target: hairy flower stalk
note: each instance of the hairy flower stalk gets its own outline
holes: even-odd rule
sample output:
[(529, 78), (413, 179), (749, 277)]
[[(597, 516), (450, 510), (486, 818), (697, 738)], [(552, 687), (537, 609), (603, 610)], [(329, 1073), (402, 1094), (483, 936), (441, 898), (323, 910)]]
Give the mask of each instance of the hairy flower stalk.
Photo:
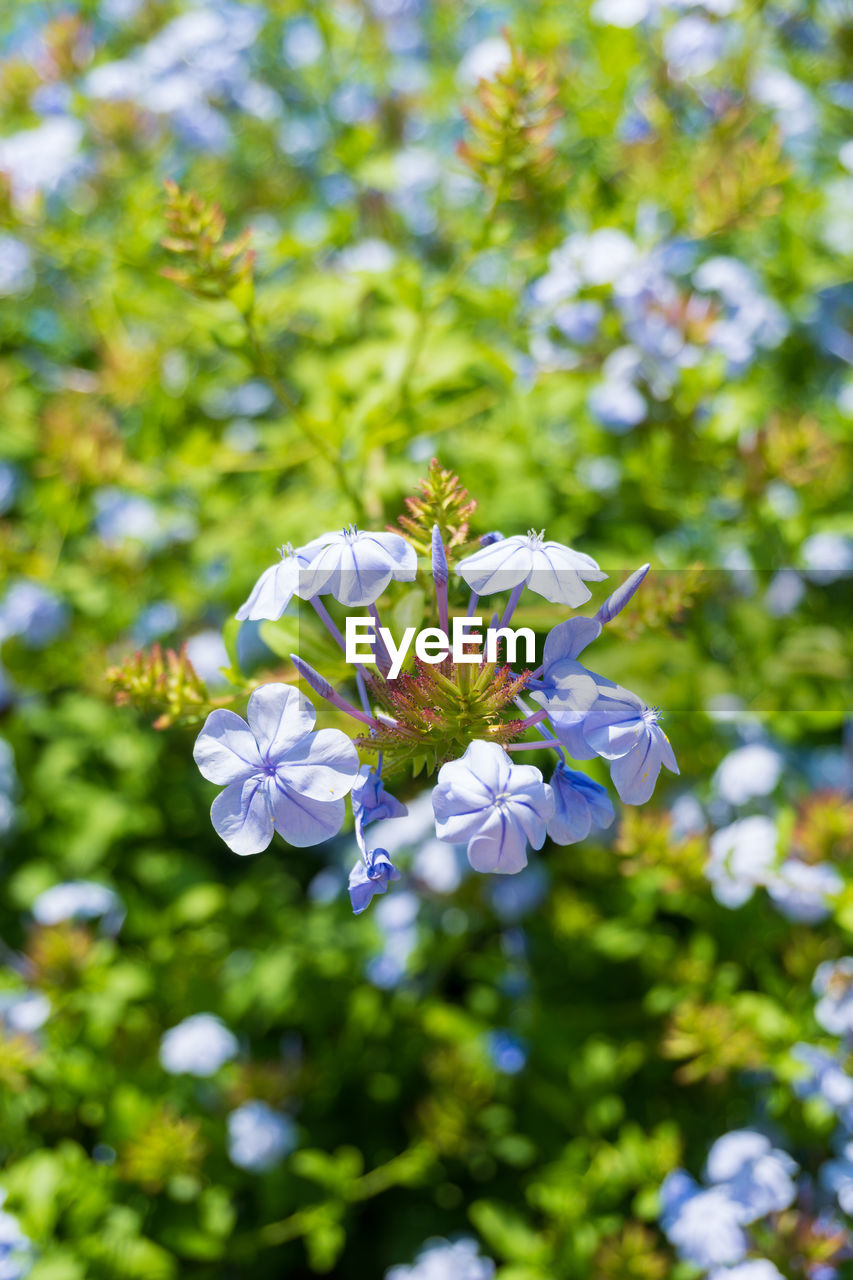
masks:
[[(382, 822), (405, 815), (405, 807), (385, 789), (385, 778), (431, 776), (437, 838), (465, 845), (474, 870), (512, 875), (526, 865), (528, 847), (539, 849), (547, 838), (567, 845), (614, 821), (613, 806), (605, 788), (569, 763), (602, 758), (623, 803), (643, 804), (651, 795), (662, 767), (678, 772), (671, 746), (659, 724), (660, 711), (582, 664), (578, 656), (627, 605), (649, 570), (646, 564), (611, 593), (592, 618), (573, 613), (592, 597), (587, 584), (606, 577), (593, 558), (532, 530), (525, 535), (484, 534), (475, 550), (452, 563), (450, 553), (467, 541), (467, 517), (474, 509), (455, 477), (433, 464), (421, 498), (409, 500), (409, 515), (400, 520), (411, 540), (394, 531), (376, 533), (352, 527), (283, 550), (281, 560), (263, 573), (238, 617), (276, 620), (297, 598), (310, 603), (352, 666), (360, 708), (297, 654), (290, 655), (297, 673), (313, 691), (357, 724), (350, 738), (337, 729), (313, 731), (314, 709), (304, 696), (285, 684), (263, 685), (251, 695), (247, 723), (232, 712), (214, 711), (197, 740), (195, 755), (204, 776), (227, 787), (212, 806), (213, 824), (235, 853), (254, 853), (267, 846), (276, 830), (295, 845), (318, 843), (340, 829), (345, 795), (350, 798), (359, 857), (348, 882), (354, 912), (360, 913), (401, 876), (382, 843)], [(378, 601), (387, 590), (396, 593), (388, 617), (408, 613), (400, 594), (418, 575), (418, 552), (427, 557), (434, 590), (434, 623), (419, 632), (410, 624), (400, 636), (383, 626)], [(530, 628), (509, 626), (527, 590), (555, 606), (555, 624), (545, 638), (542, 664), (531, 672), (536, 636)], [(549, 782), (535, 765), (516, 763), (513, 754), (556, 751), (558, 759)], [(343, 634), (321, 600), (325, 594), (352, 611)], [(487, 629), (474, 609), (488, 596), (500, 596)], [(467, 614), (451, 613), (451, 599), (462, 600), (469, 589)], [(516, 654), (523, 643), (528, 665), (519, 672)], [(536, 707), (521, 697), (528, 689)]]

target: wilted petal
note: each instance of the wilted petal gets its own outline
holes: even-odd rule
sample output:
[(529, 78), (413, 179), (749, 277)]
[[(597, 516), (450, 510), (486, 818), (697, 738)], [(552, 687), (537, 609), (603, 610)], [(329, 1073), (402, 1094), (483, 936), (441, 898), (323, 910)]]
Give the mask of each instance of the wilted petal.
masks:
[(275, 761), (304, 738), (312, 730), (316, 717), (314, 708), (309, 699), (293, 686), (275, 682), (260, 685), (251, 695), (248, 706), (247, 718), (263, 758)]
[(216, 831), (232, 851), (241, 855), (255, 854), (266, 848), (273, 838), (273, 818), (268, 800), (265, 778), (257, 776), (241, 781), (232, 782), (216, 797), (211, 807), (211, 820)]
[(262, 768), (262, 762), (254, 736), (243, 718), (228, 709), (217, 709), (209, 714), (193, 748), (193, 757), (203, 777), (209, 781), (223, 785), (247, 778)]
[(288, 843), (296, 847), (308, 847), (319, 843), (337, 834), (343, 825), (345, 808), (343, 800), (319, 801), (309, 796), (301, 795), (276, 782), (271, 788), (270, 795), (276, 829)]
[(349, 792), (358, 776), (359, 762), (357, 750), (349, 738), (340, 730), (329, 728), (307, 735), (286, 753), (276, 759), (276, 775), (287, 787), (303, 796), (326, 802), (340, 798)]
[(367, 863), (359, 860), (350, 873), (348, 887), (354, 914), (360, 914), (366, 909), (375, 894), (385, 894), (390, 882), (399, 880), (400, 874), (389, 858), (385, 850), (378, 849), (367, 854)]

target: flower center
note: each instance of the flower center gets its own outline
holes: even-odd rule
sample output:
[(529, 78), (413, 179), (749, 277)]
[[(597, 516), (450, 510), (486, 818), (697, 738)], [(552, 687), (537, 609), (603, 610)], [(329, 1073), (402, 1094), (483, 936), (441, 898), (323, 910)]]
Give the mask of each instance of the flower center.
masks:
[(544, 541), (545, 535), (545, 529), (541, 529), (538, 533), (534, 530), (530, 529), (528, 532), (528, 544), (532, 547), (540, 545)]
[(356, 524), (350, 524), (342, 530), (343, 534), (347, 542), (354, 542), (359, 536), (359, 532)]
[(278, 548), (279, 553), (282, 559), (292, 558), (295, 554), (294, 548), (290, 542), (289, 542)]
[(642, 714), (642, 717), (645, 724), (650, 727), (657, 724), (662, 715), (662, 710), (658, 707), (645, 707)]

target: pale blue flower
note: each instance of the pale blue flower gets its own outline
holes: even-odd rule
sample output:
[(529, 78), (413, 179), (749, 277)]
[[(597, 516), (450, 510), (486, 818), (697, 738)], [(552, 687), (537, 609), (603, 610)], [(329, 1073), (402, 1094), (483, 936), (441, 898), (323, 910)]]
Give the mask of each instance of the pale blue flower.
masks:
[(61, 116), (48, 119), (38, 127), (22, 131), (0, 139), (0, 171), (7, 173), (15, 200), (26, 201), (38, 192), (52, 193), (57, 190), (68, 180), (80, 172), (83, 166), (78, 150), (85, 130), (81, 122), (68, 116)]
[[(20, 474), (17, 468), (9, 462), (0, 461), (0, 514), (5, 513), (12, 505), (16, 497), (20, 482)], [(0, 240), (0, 261), (2, 258), (2, 240)], [(2, 292), (2, 286), (0, 286), (0, 292)]]
[(481, 596), (525, 586), (551, 602), (576, 607), (590, 598), (591, 593), (584, 585), (583, 580), (600, 581), (607, 577), (593, 559), (558, 542), (545, 540), (544, 533), (530, 532), (526, 536), (516, 535), (490, 544), (460, 561), (455, 569), (471, 589)]
[(709, 1274), (707, 1280), (784, 1280), (784, 1278), (773, 1263), (765, 1259), (748, 1259), (732, 1267), (715, 1270)]
[[(7, 297), (27, 292), (33, 283), (32, 254), (29, 248), (24, 242), (13, 236), (2, 234), (0, 238), (0, 297)], [(3, 470), (6, 464), (0, 463), (0, 511), (5, 510), (3, 502)]]
[(705, 868), (705, 874), (711, 883), (713, 895), (722, 905), (732, 908), (740, 907), (751, 898), (756, 887), (767, 884), (772, 876), (777, 857), (778, 835), (774, 821), (764, 816), (752, 816), (738, 821), (715, 832), (710, 841), (710, 857)]
[(300, 553), (309, 559), (310, 565), (304, 576), (301, 593), (307, 600), (318, 594), (331, 594), (341, 603), (349, 607), (361, 607), (375, 603), (391, 581), (410, 582), (415, 580), (417, 569), (417, 556), (414, 548), (402, 536), (388, 532), (364, 532), (352, 526), (345, 530), (319, 536), (300, 549)]
[(157, 601), (143, 609), (138, 616), (132, 630), (134, 641), (141, 646), (145, 646), (177, 629), (180, 619), (178, 609), (170, 601)]
[(423, 1247), (412, 1265), (397, 1265), (386, 1271), (384, 1280), (491, 1280), (495, 1273), (495, 1264), (489, 1259), (480, 1255), (477, 1243), (471, 1238), (462, 1238), (452, 1243), (442, 1239), (429, 1240)]
[(659, 711), (648, 707), (638, 696), (620, 687), (601, 693), (584, 720), (583, 734), (586, 741), (598, 754), (611, 761), (611, 778), (623, 803), (642, 804), (652, 795), (662, 765), (675, 774), (679, 772), (669, 739), (658, 724)]
[(415, 853), (412, 865), (412, 873), (416, 880), (422, 883), (433, 893), (448, 894), (453, 893), (462, 881), (462, 864), (456, 848), (437, 839), (433, 838), (420, 844)]
[(238, 854), (258, 853), (267, 847), (276, 829), (288, 842), (299, 847), (316, 844), (338, 833), (344, 818), (344, 799), (358, 776), (359, 764), (357, 751), (347, 736), (335, 728), (312, 732), (316, 714), (311, 702), (294, 687), (271, 682), (255, 690), (248, 703), (247, 722), (230, 710), (217, 709), (209, 715), (194, 747), (194, 757), (203, 777), (226, 787), (212, 804), (211, 817), (215, 829), (229, 847)]
[(596, 384), (590, 391), (588, 397), (588, 404), (590, 411), (599, 423), (612, 433), (621, 434), (628, 431), (645, 420), (648, 410), (647, 402), (642, 394), (632, 382), (626, 378), (613, 377)]
[(359, 770), (358, 776), (351, 789), (351, 799), (357, 839), (363, 838), (363, 828), (373, 822), (407, 817), (408, 813), (407, 807), (386, 791), (380, 774), (368, 765), (362, 765)]
[(293, 549), (289, 544), (280, 548), (280, 559), (260, 576), (247, 599), (235, 615), (238, 620), (278, 620), (295, 596), (304, 599), (312, 598), (300, 590), (300, 584), (308, 581), (307, 572), (311, 561), (301, 548)]
[(467, 842), (468, 859), (474, 870), (510, 874), (519, 871), (527, 864), (526, 846), (528, 842), (536, 849), (541, 848), (546, 836), (546, 826), (554, 812), (554, 798), (550, 787), (544, 783), (540, 771), (534, 766), (513, 764), (509, 755), (497, 744), (477, 740), (469, 744), (463, 757), (441, 766), (432, 799), (439, 839), (454, 843)]
[(853, 1213), (853, 1143), (847, 1143), (843, 1148), (839, 1159), (829, 1161), (823, 1165), (820, 1175), (822, 1184), (835, 1195), (842, 1210), (849, 1215)]
[(154, 503), (142, 495), (111, 487), (99, 489), (94, 495), (96, 532), (105, 545), (116, 549), (128, 542), (137, 542), (148, 548), (157, 548), (169, 541), (164, 518)]
[(37, 991), (26, 990), (22, 991), (0, 991), (0, 1027), (13, 1033), (31, 1034), (41, 1028), (47, 1020), (51, 1011), (51, 1003), (47, 996)]
[(502, 1030), (496, 1030), (489, 1033), (487, 1041), (490, 1058), (495, 1068), (500, 1072), (507, 1075), (515, 1075), (523, 1071), (527, 1061), (527, 1051), (523, 1042), (519, 1037), (508, 1031)]
[(33, 903), (32, 912), (34, 919), (41, 925), (54, 925), (64, 921), (102, 919), (104, 928), (109, 933), (118, 932), (126, 914), (123, 902), (116, 892), (101, 883), (82, 880), (77, 880), (57, 884), (42, 892)]
[(826, 585), (853, 572), (853, 538), (844, 534), (828, 532), (820, 532), (812, 535), (803, 542), (800, 552), (803, 562), (806, 576), (812, 581), (820, 585)]
[(712, 23), (700, 15), (691, 14), (682, 18), (666, 31), (663, 40), (664, 53), (672, 73), (680, 78), (702, 77), (713, 69), (723, 52), (725, 44), (725, 29), (720, 25)]
[(365, 910), (375, 894), (384, 894), (390, 882), (400, 879), (399, 872), (391, 861), (386, 849), (378, 846), (368, 847), (365, 827), (375, 822), (406, 817), (407, 807), (385, 791), (380, 774), (365, 764), (360, 768), (358, 777), (352, 788), (351, 797), (356, 838), (362, 856), (350, 873), (348, 886), (354, 913), (359, 914)]
[(377, 988), (388, 990), (398, 986), (405, 977), (409, 960), (417, 944), (417, 917), (420, 906), (419, 898), (412, 892), (404, 891), (380, 900), (371, 916), (383, 937), (383, 948), (381, 953), (371, 959), (367, 966), (367, 977)]
[(194, 670), (209, 687), (214, 689), (227, 687), (228, 681), (222, 670), (231, 667), (231, 661), (220, 632), (213, 628), (208, 628), (189, 637), (186, 642), (186, 654)]
[(315, 63), (323, 56), (325, 45), (322, 34), (317, 26), (310, 18), (300, 17), (288, 23), (283, 34), (282, 47), (284, 57), (291, 66), (298, 67), (308, 66)]
[(511, 57), (511, 50), (506, 40), (500, 36), (489, 36), (475, 45), (466, 53), (458, 67), (457, 76), (460, 83), (466, 85), (476, 85), (480, 80), (492, 80), (497, 73), (509, 64)]
[(188, 1017), (164, 1033), (161, 1039), (159, 1051), (159, 1061), (164, 1070), (172, 1074), (188, 1074), (204, 1078), (212, 1076), (227, 1062), (236, 1057), (239, 1047), (238, 1040), (219, 1018), (210, 1013), (200, 1013)]
[(660, 1190), (662, 1228), (682, 1259), (706, 1268), (731, 1265), (739, 1262), (746, 1256), (747, 1242), (738, 1207), (723, 1187), (701, 1188), (684, 1170), (677, 1170), (667, 1176)]
[(773, 791), (781, 775), (783, 764), (782, 756), (772, 748), (761, 743), (754, 743), (736, 749), (724, 757), (714, 774), (713, 783), (720, 796), (730, 804), (741, 805), (755, 797), (766, 796)]
[(11, 585), (0, 602), (0, 644), (4, 639), (14, 636), (19, 637), (26, 646), (32, 649), (42, 649), (50, 643), (65, 629), (68, 618), (68, 607), (50, 591), (35, 581), (23, 579)]
[(723, 1184), (740, 1211), (740, 1220), (746, 1224), (789, 1207), (795, 1199), (796, 1187), (792, 1176), (799, 1170), (796, 1162), (784, 1151), (774, 1148), (766, 1136), (751, 1130), (735, 1130), (718, 1139), (710, 1149), (706, 1166), (706, 1177), (710, 1183)]
[(541, 862), (526, 867), (516, 875), (509, 877), (500, 877), (491, 884), (489, 897), (495, 914), (503, 923), (510, 924), (516, 922), (538, 909), (545, 900), (548, 894), (550, 880), (546, 869)]
[[(32, 1242), (23, 1232), (17, 1218), (0, 1208), (0, 1280), (23, 1280), (31, 1271), (34, 1259), (34, 1252)], [(0, 1205), (5, 1198), (5, 1191), (0, 1190)]]
[(295, 1149), (298, 1139), (296, 1126), (290, 1118), (262, 1101), (252, 1100), (242, 1104), (227, 1116), (227, 1144), (229, 1157), (232, 1163), (242, 1169), (255, 1173), (263, 1173), (277, 1166), (283, 1158)]
[(840, 894), (844, 886), (844, 882), (838, 871), (831, 865), (824, 863), (809, 864), (794, 858), (787, 858), (768, 881), (767, 890), (776, 907), (787, 919), (802, 923), (815, 924), (826, 918), (830, 913), (833, 899)]
[(348, 881), (348, 888), (354, 914), (361, 914), (367, 907), (375, 894), (384, 894), (387, 890), (389, 883), (400, 878), (400, 873), (392, 863), (385, 850), (377, 848), (373, 850), (366, 850), (363, 856), (352, 868)]
[(566, 845), (582, 840), (588, 835), (593, 823), (598, 827), (605, 828), (611, 825), (615, 816), (612, 803), (605, 789), (582, 772), (571, 769), (561, 760), (555, 770), (550, 782), (554, 798), (554, 813), (547, 826), (547, 835), (557, 844)]
[(791, 1051), (792, 1058), (806, 1068), (804, 1074), (793, 1083), (796, 1095), (803, 1099), (819, 1097), (831, 1111), (835, 1113), (846, 1128), (853, 1128), (853, 1079), (846, 1069), (846, 1062), (836, 1054), (831, 1054), (819, 1047), (799, 1042)]
[(833, 1035), (842, 1036), (853, 1035), (853, 957), (846, 956), (837, 960), (823, 962), (815, 972), (812, 984), (814, 994), (820, 997), (815, 1007), (815, 1016), (820, 1025)]

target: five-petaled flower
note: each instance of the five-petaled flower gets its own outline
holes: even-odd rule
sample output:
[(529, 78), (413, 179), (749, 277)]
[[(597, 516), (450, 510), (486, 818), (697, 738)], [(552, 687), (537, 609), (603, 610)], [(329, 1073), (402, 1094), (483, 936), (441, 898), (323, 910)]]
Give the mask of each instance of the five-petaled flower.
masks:
[(324, 534), (306, 544), (300, 551), (310, 560), (310, 567), (302, 582), (305, 598), (310, 599), (319, 594), (330, 594), (347, 607), (362, 607), (374, 603), (385, 590), (391, 581), (410, 582), (415, 580), (417, 569), (417, 556), (414, 548), (400, 535), (389, 532), (364, 532), (352, 526), (342, 531)]
[(544, 533), (530, 532), (525, 536), (517, 535), (488, 544), (458, 563), (457, 571), (473, 591), (482, 596), (526, 586), (550, 602), (575, 607), (587, 601), (591, 594), (581, 580), (601, 581), (607, 576), (590, 556), (576, 551), (558, 542), (544, 539)]
[(662, 765), (677, 775), (679, 771), (670, 742), (658, 724), (659, 711), (648, 707), (640, 698), (626, 689), (615, 688), (606, 696), (600, 696), (584, 721), (584, 738), (598, 754), (611, 761), (611, 778), (623, 803), (644, 804), (652, 794)]
[(338, 833), (344, 821), (344, 798), (358, 777), (359, 763), (357, 751), (345, 734), (333, 728), (312, 732), (316, 712), (307, 697), (289, 685), (271, 683), (258, 687), (248, 701), (247, 722), (230, 710), (216, 709), (209, 715), (194, 747), (194, 759), (206, 780), (226, 786), (211, 807), (212, 824), (227, 845), (237, 854), (254, 854), (268, 847), (275, 829), (291, 844), (301, 847), (313, 845)]
[(541, 773), (535, 766), (516, 765), (498, 744), (477, 740), (469, 745), (461, 759), (443, 764), (432, 799), (439, 839), (455, 843), (467, 841), (468, 860), (475, 870), (508, 874), (520, 871), (527, 864), (526, 845), (540, 849), (546, 837), (546, 826), (554, 811), (554, 798), (550, 787), (543, 781)]

